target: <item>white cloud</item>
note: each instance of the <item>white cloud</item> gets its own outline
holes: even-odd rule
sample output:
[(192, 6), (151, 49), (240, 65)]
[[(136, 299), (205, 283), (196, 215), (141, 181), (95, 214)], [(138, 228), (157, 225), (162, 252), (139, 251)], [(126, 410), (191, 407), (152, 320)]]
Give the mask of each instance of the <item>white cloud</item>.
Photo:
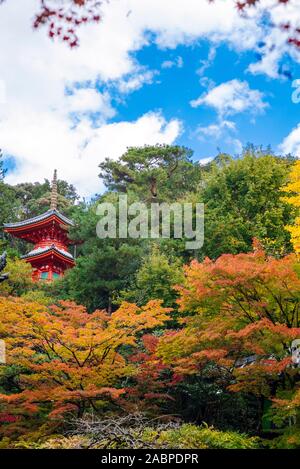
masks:
[(206, 105), (214, 108), (220, 116), (237, 114), (247, 110), (252, 113), (261, 112), (269, 105), (263, 101), (263, 93), (257, 90), (251, 90), (247, 82), (235, 79), (216, 86), (207, 93), (201, 96), (197, 99), (190, 102), (192, 107), (198, 107), (202, 105)]
[(162, 61), (161, 67), (164, 69), (169, 69), (174, 67), (181, 68), (183, 67), (184, 63), (184, 62), (181, 56), (177, 56), (174, 60), (167, 60), (163, 62)]
[(197, 133), (199, 138), (202, 139), (209, 137), (213, 137), (214, 138), (219, 139), (225, 134), (223, 133), (229, 130), (230, 131), (234, 131), (236, 130), (236, 126), (234, 122), (226, 120), (220, 122), (204, 127), (206, 126), (198, 126), (196, 132)]
[(107, 92), (101, 93), (93, 88), (80, 88), (73, 90), (72, 94), (68, 94), (65, 99), (66, 107), (66, 112), (81, 113), (100, 113), (103, 118), (109, 118), (114, 117), (115, 111), (112, 106), (110, 97)]
[[(8, 183), (17, 183), (26, 180), (33, 181), (40, 180), (45, 177), (50, 178), (54, 168), (58, 168), (60, 177), (68, 180), (75, 184), (82, 195), (90, 195), (103, 189), (98, 176), (99, 170), (97, 165), (107, 157), (117, 158), (123, 154), (128, 146), (142, 146), (146, 144), (166, 143), (172, 144), (181, 131), (181, 123), (175, 119), (167, 122), (160, 113), (148, 113), (133, 122), (122, 122), (102, 125), (98, 128), (93, 128), (89, 120), (83, 119), (77, 127), (71, 131), (67, 121), (62, 116), (60, 120), (54, 113), (42, 113), (38, 116), (34, 113), (29, 113), (25, 116), (19, 115), (13, 126), (9, 118), (0, 125), (0, 132), (5, 148), (9, 147), (17, 160), (18, 166), (16, 171), (8, 175), (7, 179)], [(10, 116), (14, 119), (15, 115)]]
[(226, 143), (232, 147), (234, 152), (238, 154), (242, 154), (241, 153), (243, 149), (243, 145), (242, 143), (239, 139), (235, 138), (229, 137), (226, 139)]
[[(217, 0), (212, 4), (205, 0), (186, 0), (183, 5), (182, 0), (131, 0), (126, 3), (131, 5), (132, 14), (130, 16), (130, 20), (135, 23), (136, 21), (145, 31), (151, 31), (156, 35), (155, 40), (157, 44), (164, 48), (174, 48), (180, 44), (190, 44), (202, 38), (208, 39), (213, 42), (218, 42), (221, 40), (226, 40), (240, 48), (241, 50), (255, 44), (256, 39), (253, 35), (254, 31), (258, 31), (257, 25), (253, 22), (248, 22), (239, 15), (236, 9), (234, 0), (226, 0), (226, 2)], [(248, 26), (245, 27), (246, 21)]]
[(280, 151), (284, 154), (288, 154), (290, 153), (298, 157), (300, 157), (300, 122), (297, 127), (293, 129), (290, 133), (283, 141), (280, 145), (279, 147)]
[(151, 71), (149, 70), (145, 72), (139, 72), (128, 77), (120, 80), (116, 83), (116, 85), (118, 89), (121, 93), (126, 94), (135, 91), (139, 89), (145, 84), (152, 84), (153, 82), (154, 76), (158, 74), (158, 72), (156, 71)]
[(204, 74), (205, 70), (209, 68), (212, 64), (216, 56), (216, 47), (210, 47), (207, 59), (204, 59), (200, 60), (200, 66), (198, 70), (197, 71), (198, 75), (202, 76)]
[(196, 135), (200, 141), (206, 141), (211, 142), (212, 139), (216, 143), (220, 141), (230, 146), (235, 153), (241, 153), (243, 146), (241, 142), (238, 138), (233, 137), (237, 130), (236, 125), (233, 121), (225, 120), (221, 120), (216, 123), (206, 126), (198, 126), (196, 130)]
[(200, 166), (204, 166), (213, 160), (214, 157), (206, 157), (208, 158), (203, 158), (199, 160), (199, 164)]

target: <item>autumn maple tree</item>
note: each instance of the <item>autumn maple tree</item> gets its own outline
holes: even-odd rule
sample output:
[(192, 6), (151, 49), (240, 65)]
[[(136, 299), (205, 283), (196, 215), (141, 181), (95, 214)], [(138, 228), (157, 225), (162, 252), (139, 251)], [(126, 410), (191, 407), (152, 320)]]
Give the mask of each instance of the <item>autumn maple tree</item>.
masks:
[(290, 349), (291, 341), (300, 336), (300, 280), (297, 273), (296, 257), (292, 254), (280, 259), (268, 257), (256, 242), (252, 253), (233, 255), (223, 255), (215, 261), (206, 258), (202, 263), (195, 260), (185, 270), (186, 279), (184, 285), (178, 287), (180, 295), (179, 304), (182, 316), (181, 321), (182, 329), (168, 332), (160, 339), (157, 349), (157, 354), (165, 364), (171, 365), (175, 372), (186, 375), (198, 373), (213, 362), (216, 376), (223, 376), (230, 390), (236, 392), (247, 392), (259, 397), (274, 398), (279, 392), (290, 391), (295, 392), (299, 378), (298, 370), (292, 365)]
[(123, 348), (134, 349), (138, 339), (143, 333), (162, 325), (168, 318), (169, 309), (162, 307), (160, 301), (151, 301), (145, 306), (141, 308), (129, 303), (122, 304), (118, 310), (110, 316), (105, 312), (99, 310), (89, 315), (84, 307), (71, 302), (62, 302), (57, 306), (47, 308), (37, 303), (32, 303), (13, 298), (0, 298), (0, 312), (2, 319), (0, 327), (0, 337), (5, 340), (7, 352), (7, 364), (0, 369), (0, 384), (2, 391), (0, 395), (0, 411), (17, 418), (18, 429), (26, 419), (34, 417), (42, 412), (50, 419), (59, 421), (62, 416), (70, 413), (80, 417), (88, 410), (100, 411), (108, 402), (116, 402), (126, 391), (122, 385), (122, 379), (134, 373), (136, 367), (119, 352)]

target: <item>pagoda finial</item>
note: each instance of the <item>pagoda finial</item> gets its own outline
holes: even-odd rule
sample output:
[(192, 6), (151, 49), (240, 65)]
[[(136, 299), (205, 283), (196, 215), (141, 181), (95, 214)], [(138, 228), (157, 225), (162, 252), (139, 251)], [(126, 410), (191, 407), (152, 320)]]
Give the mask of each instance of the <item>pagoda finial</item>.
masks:
[(54, 174), (52, 182), (51, 199), (50, 210), (56, 210), (57, 208), (58, 197), (57, 182), (57, 171), (55, 168), (54, 173)]

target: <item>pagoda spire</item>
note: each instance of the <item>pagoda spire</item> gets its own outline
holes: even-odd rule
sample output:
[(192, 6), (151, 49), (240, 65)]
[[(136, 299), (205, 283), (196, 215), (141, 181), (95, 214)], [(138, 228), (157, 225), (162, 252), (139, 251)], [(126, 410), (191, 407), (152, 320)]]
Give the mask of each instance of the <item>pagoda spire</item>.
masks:
[(52, 182), (51, 197), (50, 210), (55, 210), (57, 209), (58, 197), (57, 178), (57, 171), (55, 168), (54, 173), (54, 174)]

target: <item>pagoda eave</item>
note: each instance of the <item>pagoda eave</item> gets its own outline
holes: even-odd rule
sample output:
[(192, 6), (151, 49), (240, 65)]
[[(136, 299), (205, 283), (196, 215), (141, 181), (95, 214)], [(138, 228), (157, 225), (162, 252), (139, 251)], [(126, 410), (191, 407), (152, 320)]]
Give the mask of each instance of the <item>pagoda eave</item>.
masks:
[(23, 260), (32, 264), (32, 265), (37, 264), (44, 263), (48, 261), (59, 261), (63, 263), (67, 266), (72, 267), (76, 264), (75, 263), (74, 259), (68, 256), (66, 256), (60, 253), (55, 250), (52, 250), (45, 253), (43, 253), (35, 255), (27, 255), (22, 257)]
[(4, 224), (4, 230), (15, 235), (21, 232), (35, 230), (42, 227), (47, 227), (51, 224), (55, 223), (61, 230), (67, 231), (70, 226), (74, 226), (73, 221), (69, 219), (56, 210), (50, 210), (40, 215), (23, 221), (14, 223), (10, 223)]
[[(62, 241), (66, 245), (70, 245), (70, 240), (68, 236), (68, 231), (69, 227), (66, 223), (62, 223), (62, 220), (57, 216), (55, 212), (49, 212), (47, 218), (38, 219), (40, 217), (36, 217), (32, 219), (32, 223), (20, 222), (13, 224), (4, 224), (4, 231), (16, 238), (18, 238), (30, 243), (37, 244), (41, 238), (45, 238), (48, 234), (51, 238), (55, 238)], [(59, 216), (63, 216), (60, 213)]]

